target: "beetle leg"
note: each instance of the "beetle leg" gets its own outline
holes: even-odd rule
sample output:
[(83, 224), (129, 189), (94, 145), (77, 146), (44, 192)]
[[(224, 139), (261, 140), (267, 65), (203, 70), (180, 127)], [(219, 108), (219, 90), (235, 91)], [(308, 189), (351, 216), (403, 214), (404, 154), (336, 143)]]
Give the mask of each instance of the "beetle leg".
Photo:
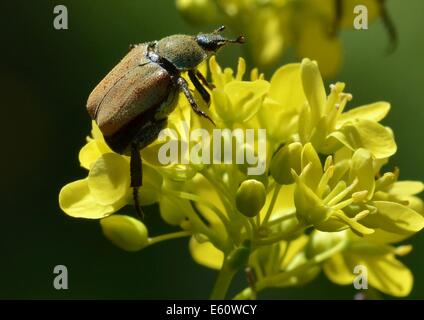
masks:
[(196, 70), (196, 75), (198, 79), (202, 82), (202, 84), (211, 90), (215, 88), (215, 87), (211, 82), (210, 84), (207, 80), (199, 70)]
[(203, 99), (209, 107), (210, 103), (210, 95), (208, 91), (204, 88), (202, 84), (196, 76), (196, 74), (191, 70), (189, 70), (188, 73), (189, 77), (191, 81), (195, 87), (199, 92)]
[(187, 81), (184, 78), (180, 77), (177, 80), (177, 84), (183, 92), (187, 99), (190, 104), (191, 107), (195, 113), (208, 119), (214, 126), (215, 124), (211, 118), (204, 112), (199, 108), (194, 98), (189, 89)]
[(131, 145), (130, 169), (130, 178), (131, 182), (130, 185), (133, 189), (133, 195), (134, 205), (137, 213), (143, 220), (144, 214), (142, 210), (139, 202), (138, 191), (142, 184), (142, 160), (140, 154), (139, 147), (139, 143), (133, 142)]
[[(139, 127), (137, 132), (132, 135), (132, 141), (130, 147), (130, 185), (133, 189), (133, 196), (134, 204), (137, 214), (143, 219), (144, 215), (139, 202), (138, 191), (142, 184), (142, 159), (139, 151), (143, 149), (154, 141), (158, 136), (163, 128), (166, 127), (167, 119), (161, 119), (157, 120), (150, 118), (143, 124)], [(146, 117), (154, 116), (154, 113), (149, 114), (142, 114)]]

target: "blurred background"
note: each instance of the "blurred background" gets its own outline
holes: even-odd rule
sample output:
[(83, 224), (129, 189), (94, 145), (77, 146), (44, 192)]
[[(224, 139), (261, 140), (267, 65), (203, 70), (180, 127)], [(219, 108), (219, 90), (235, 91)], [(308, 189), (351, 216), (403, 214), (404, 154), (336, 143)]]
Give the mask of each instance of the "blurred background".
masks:
[[(85, 176), (87, 172), (78, 166), (78, 153), (90, 131), (91, 124), (85, 106), (88, 95), (101, 78), (127, 53), (129, 44), (158, 39), (171, 34), (210, 31), (191, 27), (180, 17), (173, 0), (153, 1), (130, 0), (114, 1), (91, 0), (19, 1), (2, 1), (0, 5), (1, 59), (0, 85), (2, 113), (2, 146), (0, 264), (0, 298), (60, 299), (65, 298), (136, 298), (195, 299), (208, 297), (217, 273), (197, 265), (189, 255), (186, 239), (162, 243), (136, 253), (127, 253), (115, 247), (103, 237), (98, 221), (80, 220), (67, 217), (58, 207), (58, 192), (65, 184)], [(347, 91), (353, 94), (354, 99), (350, 106), (381, 100), (392, 102), (392, 110), (383, 123), (393, 128), (396, 135), (398, 150), (387, 170), (399, 165), (402, 179), (424, 180), (424, 121), (423, 85), (424, 81), (423, 0), (388, 1), (388, 8), (399, 34), (399, 46), (392, 55), (384, 54), (389, 40), (380, 20), (373, 23), (367, 31), (344, 30), (341, 34), (344, 50), (344, 64), (336, 79), (347, 82)], [(272, 299), (323, 298), (352, 299), (356, 292), (352, 286), (342, 287), (333, 285), (322, 274), (318, 280), (302, 288), (266, 291), (259, 297)], [(424, 298), (424, 234), (420, 233), (410, 241), (414, 246), (413, 252), (402, 259), (411, 269), (415, 277), (414, 288), (409, 298), (415, 299)], [(53, 8), (61, 3), (68, 8), (69, 30), (54, 30), (53, 25)], [(53, 286), (53, 268), (61, 264), (68, 267), (69, 290), (55, 290)], [(162, 223), (155, 207), (146, 208), (146, 223), (152, 236), (169, 228)], [(240, 48), (231, 47), (218, 56), (218, 61), (224, 66), (235, 66), (237, 57), (243, 54)], [(235, 293), (246, 286), (246, 280), (240, 275), (234, 282), (230, 293)], [(294, 61), (289, 53), (279, 64)], [(273, 74), (266, 69), (268, 78)], [(124, 212), (134, 212), (131, 207)]]

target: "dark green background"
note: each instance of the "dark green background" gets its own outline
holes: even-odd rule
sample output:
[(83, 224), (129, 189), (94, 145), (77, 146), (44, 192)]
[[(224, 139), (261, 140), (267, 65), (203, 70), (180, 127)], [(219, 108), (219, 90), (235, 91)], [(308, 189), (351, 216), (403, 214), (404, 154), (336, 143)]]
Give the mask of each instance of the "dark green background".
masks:
[[(198, 33), (199, 29), (190, 28), (179, 16), (173, 1), (82, 1), (2, 1), (0, 6), (1, 58), (0, 86), (2, 111), (1, 170), (0, 298), (207, 298), (217, 273), (195, 264), (189, 256), (186, 239), (159, 244), (138, 253), (127, 253), (112, 246), (102, 235), (98, 221), (70, 219), (58, 208), (58, 194), (61, 187), (67, 183), (85, 176), (86, 172), (79, 168), (77, 155), (90, 129), (90, 121), (85, 108), (86, 98), (95, 85), (127, 51), (129, 43), (138, 43), (176, 33)], [(391, 164), (401, 167), (401, 179), (424, 179), (423, 121), (424, 117), (423, 87), (424, 81), (423, 63), (424, 51), (422, 14), (424, 10), (424, 2), (420, 0), (398, 1), (391, 0), (389, 10), (399, 31), (400, 41), (397, 51), (391, 56), (384, 55), (389, 40), (380, 22), (371, 25), (369, 31), (344, 31), (342, 35), (345, 51), (345, 65), (337, 79), (347, 82), (347, 89), (355, 97), (352, 106), (384, 99), (392, 102), (392, 110), (384, 123), (391, 126), (395, 131), (399, 149)], [(352, 298), (355, 293), (354, 287), (337, 287), (321, 276), (318, 280), (303, 288), (267, 291), (261, 297), (278, 298)], [(415, 286), (410, 298), (424, 298), (424, 236), (420, 234), (413, 239), (414, 251), (404, 259), (415, 275)], [(59, 264), (67, 265), (69, 273), (69, 290), (59, 292), (53, 288), (53, 267)], [(56, 31), (53, 27), (53, 7), (58, 4), (65, 4), (69, 11), (69, 30)], [(165, 229), (154, 208), (148, 208), (146, 222), (152, 235)], [(227, 49), (218, 59), (224, 65), (233, 65), (241, 51), (235, 48)], [(240, 277), (234, 282), (233, 293), (246, 285), (244, 277)]]

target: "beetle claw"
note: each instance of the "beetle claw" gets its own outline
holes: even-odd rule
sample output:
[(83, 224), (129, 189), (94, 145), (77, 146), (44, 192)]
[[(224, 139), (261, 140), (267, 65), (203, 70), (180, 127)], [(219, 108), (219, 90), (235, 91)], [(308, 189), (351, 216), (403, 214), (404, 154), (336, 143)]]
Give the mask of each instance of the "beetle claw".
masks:
[(207, 115), (207, 119), (212, 123), (212, 125), (216, 127), (216, 125), (214, 121), (208, 116)]
[(196, 114), (198, 114), (198, 115), (203, 117), (207, 119), (215, 126), (216, 126), (215, 122), (204, 112), (200, 110), (196, 111), (195, 109)]

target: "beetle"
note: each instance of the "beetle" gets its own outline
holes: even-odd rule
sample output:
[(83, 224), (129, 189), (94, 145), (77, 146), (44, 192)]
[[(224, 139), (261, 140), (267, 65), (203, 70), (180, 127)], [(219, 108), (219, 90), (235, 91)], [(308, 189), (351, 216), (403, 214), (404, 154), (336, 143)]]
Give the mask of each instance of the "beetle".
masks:
[(88, 113), (97, 124), (110, 148), (116, 153), (130, 155), (130, 186), (133, 190), (134, 205), (139, 216), (143, 217), (143, 213), (139, 203), (138, 191), (142, 184), (142, 160), (139, 151), (155, 141), (161, 130), (166, 127), (168, 115), (174, 110), (179, 91), (183, 92), (192, 109), (195, 113), (212, 121), (207, 114), (200, 109), (189, 89), (187, 81), (181, 76), (182, 72), (187, 72), (190, 80), (198, 91), (206, 104), (210, 105), (210, 94), (204, 87), (213, 88), (197, 69), (200, 63), (207, 59), (228, 43), (244, 43), (244, 37), (240, 36), (235, 39), (228, 39), (220, 34), (226, 28), (222, 26), (211, 33), (201, 33), (195, 36), (178, 34), (169, 36), (159, 40), (130, 46), (130, 51), (100, 82), (94, 89), (88, 97), (87, 106)]

